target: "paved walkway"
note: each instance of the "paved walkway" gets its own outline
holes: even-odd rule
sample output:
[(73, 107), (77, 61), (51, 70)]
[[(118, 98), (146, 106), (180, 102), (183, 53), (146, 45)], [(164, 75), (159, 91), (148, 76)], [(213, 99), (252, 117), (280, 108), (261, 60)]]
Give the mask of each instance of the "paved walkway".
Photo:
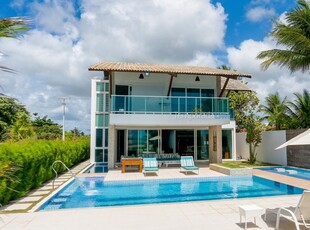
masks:
[[(34, 190), (33, 190), (24, 197), (17, 200), (12, 201), (9, 205), (7, 205), (2, 208), (1, 207), (1, 212), (26, 212), (32, 209), (35, 205), (53, 192), (70, 179), (72, 178), (72, 176), (69, 172), (62, 174), (55, 180), (54, 185), (54, 190), (53, 187), (53, 183), (52, 185), (53, 180), (51, 180), (45, 183), (40, 187)], [(78, 174), (82, 170), (90, 164), (89, 161), (85, 161), (74, 167), (70, 170), (75, 174)]]
[[(264, 208), (271, 208), (295, 206), (300, 196), (285, 196), (254, 198), (207, 201), (175, 203), (145, 205), (125, 206), (96, 208), (74, 209), (28, 213), (0, 215), (0, 230), (84, 230), (88, 229), (97, 230), (107, 229), (120, 230), (126, 229), (145, 230), (172, 229), (185, 230), (207, 229), (226, 230), (240, 230), (244, 228), (244, 223), (239, 224), (239, 215), (238, 206), (248, 204), (256, 204)], [(267, 221), (260, 219), (261, 229), (275, 229), (275, 214), (268, 212)], [(282, 230), (290, 230), (294, 229), (293, 225), (289, 222), (281, 219), (280, 226)], [(256, 230), (260, 229), (256, 224), (255, 226), (253, 219), (249, 219), (248, 230)]]

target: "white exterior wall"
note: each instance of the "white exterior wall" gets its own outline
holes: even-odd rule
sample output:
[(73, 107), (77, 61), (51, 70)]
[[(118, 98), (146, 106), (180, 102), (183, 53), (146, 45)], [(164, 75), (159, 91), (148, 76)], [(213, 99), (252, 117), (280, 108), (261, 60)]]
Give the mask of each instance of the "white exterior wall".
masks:
[[(283, 148), (279, 150), (273, 150), (277, 147), (286, 142), (286, 131), (282, 130), (280, 131), (267, 131), (262, 133), (262, 142), (258, 148), (257, 149), (257, 160), (264, 162), (282, 165), (287, 165), (287, 161), (286, 148)], [(237, 133), (236, 136), (237, 137), (236, 142), (237, 152), (237, 156), (241, 156), (244, 160), (249, 158), (249, 146), (246, 142), (246, 133)]]
[(258, 153), (257, 157), (259, 161), (271, 163), (276, 164), (285, 165), (286, 167), (287, 163), (286, 148), (283, 148), (279, 150), (273, 150), (277, 147), (286, 142), (286, 131), (282, 130), (278, 131), (271, 131), (263, 132), (262, 137), (262, 142), (260, 146), (258, 148)]
[[(132, 95), (160, 96), (166, 96), (169, 88), (170, 79), (170, 75), (164, 74), (151, 74), (146, 77), (144, 73), (144, 79), (139, 79), (140, 73), (120, 73), (116, 72), (115, 75), (115, 85), (125, 85), (132, 86)], [(208, 76), (199, 76), (200, 80), (201, 81), (195, 82), (196, 75), (185, 76), (187, 75), (179, 75), (173, 78), (172, 88), (197, 88), (214, 89), (215, 95), (217, 95), (216, 88), (216, 77)]]
[(249, 147), (247, 143), (246, 142), (246, 133), (236, 133), (236, 154), (237, 158), (246, 159), (250, 158), (249, 157)]

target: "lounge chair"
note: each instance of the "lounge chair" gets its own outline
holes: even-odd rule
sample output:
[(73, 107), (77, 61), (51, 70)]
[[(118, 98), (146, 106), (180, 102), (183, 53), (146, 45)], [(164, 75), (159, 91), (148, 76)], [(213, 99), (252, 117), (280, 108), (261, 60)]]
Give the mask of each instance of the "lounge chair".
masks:
[(143, 172), (145, 176), (147, 172), (148, 173), (154, 173), (154, 171), (157, 175), (158, 169), (158, 160), (157, 162), (156, 158), (143, 158)]
[(276, 168), (274, 169), (278, 172), (285, 172), (285, 169), (283, 168)]
[(301, 197), (298, 204), (294, 210), (292, 211), (286, 208), (279, 208), (277, 212), (276, 229), (279, 229), (280, 218), (282, 217), (295, 223), (296, 230), (300, 230), (299, 226), (301, 225), (307, 227), (305, 228), (310, 228), (310, 191), (304, 191), (304, 192)]
[(198, 173), (199, 175), (199, 167), (195, 166), (193, 159), (193, 157), (191, 156), (181, 156), (181, 165), (180, 172), (185, 171), (186, 175), (188, 171), (194, 172), (192, 171), (198, 171), (197, 175)]

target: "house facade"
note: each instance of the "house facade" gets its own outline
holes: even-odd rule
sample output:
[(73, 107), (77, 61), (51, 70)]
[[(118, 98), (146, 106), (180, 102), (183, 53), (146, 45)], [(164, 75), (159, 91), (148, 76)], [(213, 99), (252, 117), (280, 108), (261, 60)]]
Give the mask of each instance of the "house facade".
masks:
[[(235, 79), (239, 77), (250, 77), (250, 75), (232, 71), (193, 66), (164, 65), (129, 63), (119, 63), (103, 62), (90, 66), (89, 71), (100, 71), (102, 76), (92, 78), (91, 101), (91, 162), (102, 163), (108, 163), (109, 168), (114, 168), (121, 160), (122, 156), (151, 157), (156, 157), (167, 162), (182, 156), (193, 156), (195, 161), (220, 162), (224, 159), (236, 159), (235, 128), (235, 122), (232, 115), (227, 98), (222, 95), (230, 79)], [(221, 78), (226, 80), (221, 87)]]

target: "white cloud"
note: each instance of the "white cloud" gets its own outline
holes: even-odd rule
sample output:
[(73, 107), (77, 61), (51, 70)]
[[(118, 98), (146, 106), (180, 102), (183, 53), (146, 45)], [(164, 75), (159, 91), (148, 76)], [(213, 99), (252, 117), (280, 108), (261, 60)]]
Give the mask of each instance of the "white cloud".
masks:
[(255, 22), (263, 21), (262, 20), (267, 17), (271, 17), (275, 15), (276, 14), (274, 8), (268, 9), (258, 6), (258, 7), (253, 8), (249, 10), (246, 14), (246, 18), (250, 21)]
[(252, 74), (252, 79), (245, 79), (248, 83), (249, 87), (253, 90), (257, 92), (260, 99), (263, 104), (266, 96), (271, 93), (279, 92), (283, 99), (286, 95), (289, 99), (293, 99), (294, 97), (293, 93), (300, 92), (304, 89), (310, 89), (310, 84), (309, 77), (305, 74), (299, 73), (301, 72), (292, 73), (287, 69), (272, 65), (268, 70), (262, 71), (260, 67), (261, 60), (256, 59), (256, 57), (260, 51), (276, 48), (275, 42), (268, 38), (266, 38), (262, 41), (246, 40), (242, 42), (238, 48), (231, 47), (227, 49), (228, 55), (228, 60), (231, 67), (239, 71), (248, 73)]
[(1, 39), (0, 50), (6, 55), (0, 57), (1, 64), (15, 69), (19, 72), (15, 74), (1, 73), (1, 84), (5, 93), (18, 99), (32, 112), (38, 112), (40, 116), (47, 115), (61, 122), (59, 110), (60, 102), (59, 97), (68, 96), (75, 99), (68, 102), (68, 128), (79, 127), (89, 130), (90, 120), (90, 77), (102, 74), (87, 71), (89, 66), (99, 61), (120, 61), (154, 63), (172, 63), (182, 64), (189, 63), (203, 65), (216, 66), (218, 61), (212, 54), (212, 51), (224, 48), (224, 39), (227, 17), (221, 4), (212, 5), (209, 0), (194, 0), (190, 1), (182, 0), (152, 0), (148, 1), (134, 0), (129, 1), (125, 0), (106, 1), (98, 0), (81, 0), (79, 6), (71, 1), (61, 0), (49, 0), (30, 2), (17, 0), (13, 2), (16, 7), (26, 4), (29, 9), (33, 9), (33, 28), (21, 40), (7, 39)]

